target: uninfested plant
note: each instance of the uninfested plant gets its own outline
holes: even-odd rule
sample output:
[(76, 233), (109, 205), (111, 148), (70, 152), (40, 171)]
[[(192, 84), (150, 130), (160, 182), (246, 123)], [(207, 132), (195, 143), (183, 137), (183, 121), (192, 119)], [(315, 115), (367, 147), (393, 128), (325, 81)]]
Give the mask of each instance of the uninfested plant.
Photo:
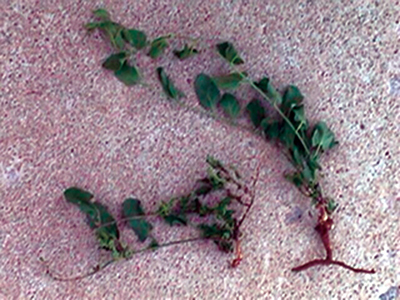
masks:
[[(283, 175), (304, 195), (309, 198), (318, 215), (316, 230), (323, 244), (326, 254), (325, 258), (312, 260), (292, 269), (297, 272), (318, 265), (337, 265), (358, 273), (372, 273), (376, 271), (353, 267), (339, 260), (334, 260), (330, 234), (334, 223), (332, 215), (338, 206), (336, 202), (325, 194), (320, 183), (321, 170), (320, 157), (338, 144), (334, 134), (325, 122), (321, 121), (313, 125), (307, 119), (303, 102), (304, 97), (296, 86), (291, 85), (282, 93), (275, 88), (269, 78), (265, 76), (255, 82), (244, 69), (245, 62), (231, 42), (222, 42), (215, 45), (215, 52), (230, 64), (230, 73), (216, 76), (203, 73), (197, 75), (194, 81), (194, 89), (203, 111), (211, 117), (238, 127), (236, 120), (242, 116), (248, 117), (252, 126), (252, 132), (262, 135), (266, 141), (275, 141), (285, 154), (293, 168)], [(112, 21), (108, 13), (103, 9), (94, 11), (96, 22), (85, 24), (89, 30), (100, 29), (116, 51), (103, 61), (103, 67), (114, 72), (115, 77), (127, 85), (134, 85), (144, 82), (135, 63), (135, 52), (142, 51), (155, 60), (166, 52), (175, 38), (186, 41), (182, 49), (173, 49), (173, 55), (182, 61), (200, 53), (199, 39), (192, 39), (170, 34), (155, 38), (150, 42), (144, 32), (137, 29), (129, 29)], [(162, 216), (170, 224), (185, 224), (188, 212), (202, 215), (212, 214), (223, 223), (205, 224), (198, 226), (203, 238), (212, 239), (221, 250), (231, 250), (235, 242), (238, 255), (232, 265), (236, 266), (241, 260), (240, 242), (238, 238), (240, 226), (250, 210), (255, 195), (247, 189), (247, 193), (253, 194), (251, 202), (247, 203), (230, 195), (222, 200), (213, 209), (204, 207), (193, 208), (193, 200), (197, 197), (195, 192), (171, 203), (163, 203), (156, 215)], [(114, 253), (114, 257), (130, 257), (131, 253), (119, 241), (115, 225), (108, 227), (93, 225), (101, 244)], [(133, 218), (130, 224), (140, 240), (146, 240), (151, 229), (151, 225), (139, 217), (146, 216), (139, 203), (132, 199), (125, 205), (129, 213), (124, 217)], [(162, 66), (156, 68), (156, 74), (167, 97), (188, 108), (194, 109), (182, 101), (185, 96), (175, 85)], [(247, 208), (241, 220), (232, 217), (233, 212), (226, 207), (233, 201)], [(258, 95), (248, 101), (235, 95), (236, 91), (245, 85), (249, 87)], [(213, 191), (219, 183), (224, 187), (221, 177), (209, 174), (208, 183)], [(220, 167), (219, 172), (228, 172), (220, 163), (214, 164), (209, 162), (214, 169)], [(104, 217), (108, 226), (112, 217), (105, 213)], [(104, 207), (95, 205), (98, 213), (105, 212)], [(103, 224), (97, 219), (92, 219), (90, 224)], [(152, 249), (157, 247), (156, 239), (152, 239)]]

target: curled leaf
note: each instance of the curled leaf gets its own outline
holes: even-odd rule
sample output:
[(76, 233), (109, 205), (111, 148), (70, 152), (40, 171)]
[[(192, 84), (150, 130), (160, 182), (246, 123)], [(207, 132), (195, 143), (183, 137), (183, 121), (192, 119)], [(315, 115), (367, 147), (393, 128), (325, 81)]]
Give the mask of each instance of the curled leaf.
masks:
[(149, 53), (148, 54), (151, 58), (155, 59), (162, 55), (162, 54), (167, 47), (168, 47), (168, 43), (167, 38), (168, 40), (169, 36), (164, 36), (157, 38), (152, 41), (150, 47)]
[(230, 63), (237, 65), (245, 63), (244, 62), (242, 58), (241, 58), (236, 50), (232, 44), (228, 42), (222, 42), (224, 43), (217, 44), (217, 49), (220, 55), (224, 58)]
[(174, 99), (178, 99), (184, 96), (183, 92), (182, 92), (176, 88), (174, 84), (167, 75), (162, 67), (158, 67), (157, 70), (158, 77), (165, 93), (168, 97)]
[(196, 77), (194, 85), (195, 87), (195, 91), (201, 105), (205, 108), (209, 108), (214, 109), (216, 106), (220, 98), (220, 93), (218, 88), (214, 81), (208, 76), (204, 74), (200, 74)]

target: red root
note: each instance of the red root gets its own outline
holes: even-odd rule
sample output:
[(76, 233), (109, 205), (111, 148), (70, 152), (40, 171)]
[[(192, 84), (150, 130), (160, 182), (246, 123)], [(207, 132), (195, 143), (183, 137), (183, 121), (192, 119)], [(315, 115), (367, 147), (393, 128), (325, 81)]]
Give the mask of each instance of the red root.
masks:
[(295, 272), (299, 272), (318, 265), (337, 265), (350, 270), (356, 273), (362, 273), (375, 274), (375, 269), (369, 270), (360, 268), (356, 268), (352, 267), (341, 261), (334, 260), (332, 256), (332, 249), (330, 241), (329, 232), (333, 227), (333, 220), (329, 216), (327, 212), (326, 208), (321, 201), (318, 206), (320, 213), (318, 225), (314, 228), (318, 232), (325, 249), (326, 253), (326, 259), (316, 259), (299, 266), (292, 269)]

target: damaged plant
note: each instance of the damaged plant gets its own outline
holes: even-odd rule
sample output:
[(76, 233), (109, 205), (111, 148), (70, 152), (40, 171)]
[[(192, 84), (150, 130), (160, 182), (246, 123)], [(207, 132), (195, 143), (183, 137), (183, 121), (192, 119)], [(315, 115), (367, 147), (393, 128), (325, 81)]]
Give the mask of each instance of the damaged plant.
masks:
[[(75, 205), (86, 215), (88, 224), (93, 229), (100, 248), (110, 253), (110, 259), (97, 265), (89, 272), (85, 274), (67, 278), (62, 276), (51, 270), (46, 262), (46, 271), (53, 279), (63, 281), (78, 280), (95, 274), (116, 261), (123, 259), (129, 260), (136, 254), (164, 247), (204, 240), (211, 240), (217, 245), (219, 250), (228, 253), (235, 252), (235, 258), (230, 264), (234, 267), (238, 265), (242, 259), (242, 253), (240, 243), (241, 227), (253, 204), (255, 195), (246, 185), (237, 170), (233, 167), (228, 167), (209, 155), (206, 161), (208, 165), (207, 176), (197, 181), (192, 191), (179, 197), (175, 197), (165, 202), (161, 202), (156, 210), (151, 212), (145, 212), (140, 200), (132, 198), (124, 200), (121, 211), (121, 216), (118, 220), (111, 215), (106, 206), (95, 200), (94, 194), (76, 187), (67, 188), (63, 193), (66, 201)], [(191, 226), (197, 229), (198, 235), (191, 238), (163, 243), (159, 243), (152, 233), (154, 225), (149, 219), (162, 218), (169, 226)], [(121, 240), (120, 231), (120, 225), (125, 225), (132, 229), (136, 236), (138, 241), (146, 246), (139, 249), (133, 249)]]
[[(330, 235), (334, 223), (332, 216), (337, 206), (336, 202), (324, 194), (320, 181), (320, 172), (322, 168), (320, 161), (321, 156), (338, 144), (333, 133), (324, 121), (311, 125), (306, 116), (303, 101), (303, 96), (296, 86), (291, 85), (282, 93), (275, 89), (268, 77), (263, 77), (257, 81), (250, 79), (247, 72), (243, 68), (245, 62), (231, 43), (227, 42), (222, 42), (213, 46), (218, 54), (229, 63), (231, 71), (224, 75), (214, 76), (201, 73), (195, 78), (194, 89), (200, 104), (210, 117), (224, 121), (228, 118), (230, 124), (237, 126), (237, 119), (242, 116), (249, 117), (254, 133), (263, 135), (267, 141), (275, 141), (284, 152), (293, 167), (293, 171), (286, 173), (285, 178), (294, 184), (303, 195), (311, 199), (311, 203), (319, 215), (315, 229), (321, 240), (326, 252), (325, 258), (312, 260), (292, 269), (294, 271), (302, 271), (317, 265), (337, 265), (358, 273), (372, 273), (376, 271), (353, 267), (339, 260), (334, 259)], [(135, 58), (134, 54), (138, 51), (143, 51), (152, 58), (156, 59), (165, 53), (170, 46), (170, 40), (178, 36), (171, 34), (159, 37), (149, 42), (145, 33), (136, 29), (128, 29), (121, 25), (112, 21), (108, 13), (104, 9), (94, 10), (95, 22), (86, 24), (88, 30), (100, 29), (116, 51), (103, 62), (103, 67), (114, 72), (115, 76), (128, 86), (141, 83), (142, 79), (135, 63)], [(157, 67), (156, 74), (167, 97), (186, 107), (189, 106), (180, 100), (185, 96), (174, 84), (170, 77), (166, 73), (163, 67)], [(201, 52), (196, 47), (200, 39), (188, 39), (181, 50), (176, 49), (172, 52), (177, 59), (186, 59)], [(233, 92), (246, 85), (258, 95), (249, 101), (239, 100)], [(240, 104), (247, 101), (246, 105)]]

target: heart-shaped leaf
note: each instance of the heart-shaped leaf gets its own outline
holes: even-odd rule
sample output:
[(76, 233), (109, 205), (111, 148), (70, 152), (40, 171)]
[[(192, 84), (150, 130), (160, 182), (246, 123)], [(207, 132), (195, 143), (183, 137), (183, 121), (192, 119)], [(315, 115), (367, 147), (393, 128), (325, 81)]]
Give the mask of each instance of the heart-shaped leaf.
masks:
[(157, 38), (152, 41), (150, 47), (149, 53), (148, 54), (151, 58), (155, 59), (162, 55), (162, 54), (167, 47), (168, 47), (168, 43), (167, 38), (168, 40), (169, 36), (164, 36)]
[(269, 79), (270, 78), (264, 77), (257, 83), (258, 82), (254, 82), (254, 83), (269, 99), (273, 101), (273, 103), (278, 104), (276, 105), (281, 105), (282, 101), (282, 98), (280, 94), (274, 87), (271, 83)]
[(201, 105), (205, 108), (211, 108), (211, 109), (215, 108), (220, 98), (220, 93), (218, 88), (215, 82), (208, 76), (204, 74), (200, 74), (196, 77), (194, 85), (195, 87), (195, 91)]
[(189, 46), (186, 44), (185, 44), (183, 49), (179, 50), (174, 50), (173, 52), (175, 56), (181, 60), (187, 59), (188, 58), (194, 55), (198, 54), (198, 50), (191, 46)]
[(139, 50), (144, 48), (147, 44), (147, 39), (146, 34), (142, 31), (134, 29), (124, 29), (122, 32), (122, 36), (124, 39), (126, 41), (132, 46)]
[(240, 84), (243, 81), (244, 77), (243, 76), (247, 77), (247, 75), (246, 71), (242, 73), (232, 73), (228, 75), (219, 76), (213, 77), (213, 79), (216, 83), (219, 88), (222, 89), (236, 89)]
[(130, 198), (124, 201), (123, 206), (123, 210), (122, 208), (124, 218), (133, 218), (127, 221), (130, 227), (135, 233), (140, 241), (144, 242), (150, 234), (152, 229), (152, 225), (143, 218), (134, 219), (134, 217), (143, 216), (145, 215), (144, 211), (139, 200)]
[(121, 52), (119, 53), (110, 55), (107, 59), (103, 62), (102, 67), (106, 69), (114, 71), (118, 71), (122, 66), (124, 62), (126, 59), (126, 54), (125, 52)]
[(325, 151), (332, 148), (333, 147), (338, 143), (335, 139), (334, 133), (327, 127), (326, 123), (321, 121), (316, 124), (313, 129), (312, 134), (311, 143), (313, 147), (319, 148)]
[(252, 101), (247, 104), (246, 109), (250, 115), (250, 118), (253, 124), (256, 128), (259, 127), (262, 121), (265, 117), (265, 108), (262, 106), (260, 101), (256, 99), (253, 99)]
[(235, 118), (239, 115), (240, 111), (240, 107), (239, 103), (235, 97), (231, 94), (229, 93), (225, 93), (222, 97), (219, 103), (220, 105), (223, 109), (226, 114), (230, 117), (234, 119)]
[(304, 97), (296, 86), (290, 85), (287, 89), (284, 94), (281, 107), (282, 111), (286, 114), (288, 114), (294, 107), (299, 106), (302, 102), (304, 98)]
[(267, 118), (264, 118), (261, 122), (261, 124), (260, 125), (266, 138), (273, 139), (278, 138), (280, 134), (280, 122), (276, 121), (271, 121)]
[(129, 86), (136, 84), (140, 81), (140, 78), (139, 73), (136, 67), (132, 66), (131, 66), (125, 61), (119, 70), (114, 73), (117, 78), (126, 85)]
[(236, 50), (232, 44), (228, 42), (224, 42), (217, 45), (217, 49), (220, 55), (224, 58), (230, 63), (237, 65), (245, 63), (244, 62), (242, 58), (241, 58)]
[(184, 96), (183, 92), (182, 92), (176, 88), (174, 84), (167, 75), (162, 67), (158, 67), (157, 70), (158, 77), (165, 93), (168, 97), (174, 99), (178, 99)]

